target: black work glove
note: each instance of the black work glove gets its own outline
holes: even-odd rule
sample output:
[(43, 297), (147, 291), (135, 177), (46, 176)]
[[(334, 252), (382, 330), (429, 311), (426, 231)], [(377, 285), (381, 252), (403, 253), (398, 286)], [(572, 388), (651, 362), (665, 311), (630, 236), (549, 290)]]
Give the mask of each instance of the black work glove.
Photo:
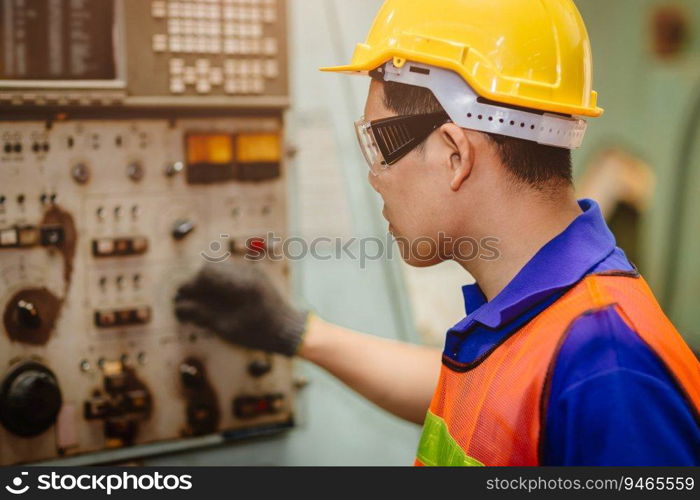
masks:
[(180, 287), (175, 298), (175, 313), (180, 322), (189, 322), (208, 329), (228, 341), (245, 347), (292, 356), (296, 353), (305, 330), (308, 313), (294, 309), (277, 290), (266, 275), (252, 262), (229, 261), (222, 263), (207, 263), (194, 278)]

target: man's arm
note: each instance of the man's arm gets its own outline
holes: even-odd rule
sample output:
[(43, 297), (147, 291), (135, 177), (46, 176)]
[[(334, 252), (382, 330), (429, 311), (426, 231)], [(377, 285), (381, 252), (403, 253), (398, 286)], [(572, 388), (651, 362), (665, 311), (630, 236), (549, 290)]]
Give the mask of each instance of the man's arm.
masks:
[(355, 332), (326, 322), (313, 315), (296, 309), (276, 290), (267, 277), (255, 264), (242, 262), (207, 264), (194, 278), (180, 288), (175, 299), (175, 312), (180, 321), (193, 323), (213, 331), (226, 341), (250, 348), (292, 356), (297, 354), (325, 369), (356, 391), (384, 409), (411, 422), (422, 423), (436, 385), (441, 364), (439, 350), (379, 338)]
[(423, 422), (436, 386), (441, 365), (441, 350), (389, 340), (360, 333), (331, 324), (312, 315), (297, 354), (323, 368), (363, 396), (389, 412), (406, 420), (419, 424)]

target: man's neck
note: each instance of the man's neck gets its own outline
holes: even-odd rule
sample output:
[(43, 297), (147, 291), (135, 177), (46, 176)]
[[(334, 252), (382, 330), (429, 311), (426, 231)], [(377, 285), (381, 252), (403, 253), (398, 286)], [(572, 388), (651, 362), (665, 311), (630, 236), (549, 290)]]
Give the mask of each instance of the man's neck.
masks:
[(496, 238), (498, 242), (494, 245), (497, 249), (498, 257), (492, 260), (476, 259), (460, 263), (476, 280), (489, 302), (504, 289), (507, 285), (541, 248), (563, 231), (582, 213), (572, 190), (558, 200), (519, 200), (517, 196), (506, 201), (507, 205), (499, 207), (490, 213), (487, 227), (480, 228), (480, 238)]

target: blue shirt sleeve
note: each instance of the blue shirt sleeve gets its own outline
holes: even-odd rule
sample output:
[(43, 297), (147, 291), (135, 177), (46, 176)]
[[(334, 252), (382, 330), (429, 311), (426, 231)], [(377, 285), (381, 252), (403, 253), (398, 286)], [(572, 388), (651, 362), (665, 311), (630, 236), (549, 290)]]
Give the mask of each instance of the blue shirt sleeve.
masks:
[(544, 465), (574, 466), (673, 465), (700, 465), (700, 428), (694, 414), (677, 384), (659, 358), (621, 318), (614, 308), (610, 307), (578, 318), (572, 325), (557, 357), (552, 377), (546, 415), (543, 450)]

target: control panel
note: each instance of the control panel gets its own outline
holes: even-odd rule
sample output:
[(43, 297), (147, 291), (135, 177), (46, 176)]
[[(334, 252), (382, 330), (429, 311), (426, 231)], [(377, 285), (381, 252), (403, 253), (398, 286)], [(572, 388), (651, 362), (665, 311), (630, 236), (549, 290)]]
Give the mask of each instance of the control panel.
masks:
[(287, 105), (286, 0), (0, 0), (0, 105), (75, 106), (158, 107), (232, 107), (236, 106), (277, 107)]
[(217, 434), (230, 437), (279, 431), (293, 425), (294, 395), (291, 359), (228, 345), (211, 332), (179, 323), (172, 312), (176, 289), (206, 263), (254, 257), (283, 293), (288, 289), (288, 263), (268, 256), (268, 234), (284, 237), (287, 228), (284, 107), (286, 103), (285, 6), (283, 0), (0, 0), (0, 465), (36, 462), (117, 448)]
[[(211, 119), (81, 121), (0, 123), (0, 316), (0, 463), (17, 463), (108, 448), (258, 426), (287, 426), (291, 422), (293, 401), (290, 360), (234, 348), (207, 332), (177, 322), (172, 313), (172, 300), (178, 286), (207, 261), (243, 258), (247, 246), (264, 253), (267, 233), (284, 234), (286, 221), (285, 194), (280, 159), (282, 132), (280, 119), (244, 117)], [(286, 263), (263, 259), (252, 264), (264, 267), (282, 289), (286, 286)]]

